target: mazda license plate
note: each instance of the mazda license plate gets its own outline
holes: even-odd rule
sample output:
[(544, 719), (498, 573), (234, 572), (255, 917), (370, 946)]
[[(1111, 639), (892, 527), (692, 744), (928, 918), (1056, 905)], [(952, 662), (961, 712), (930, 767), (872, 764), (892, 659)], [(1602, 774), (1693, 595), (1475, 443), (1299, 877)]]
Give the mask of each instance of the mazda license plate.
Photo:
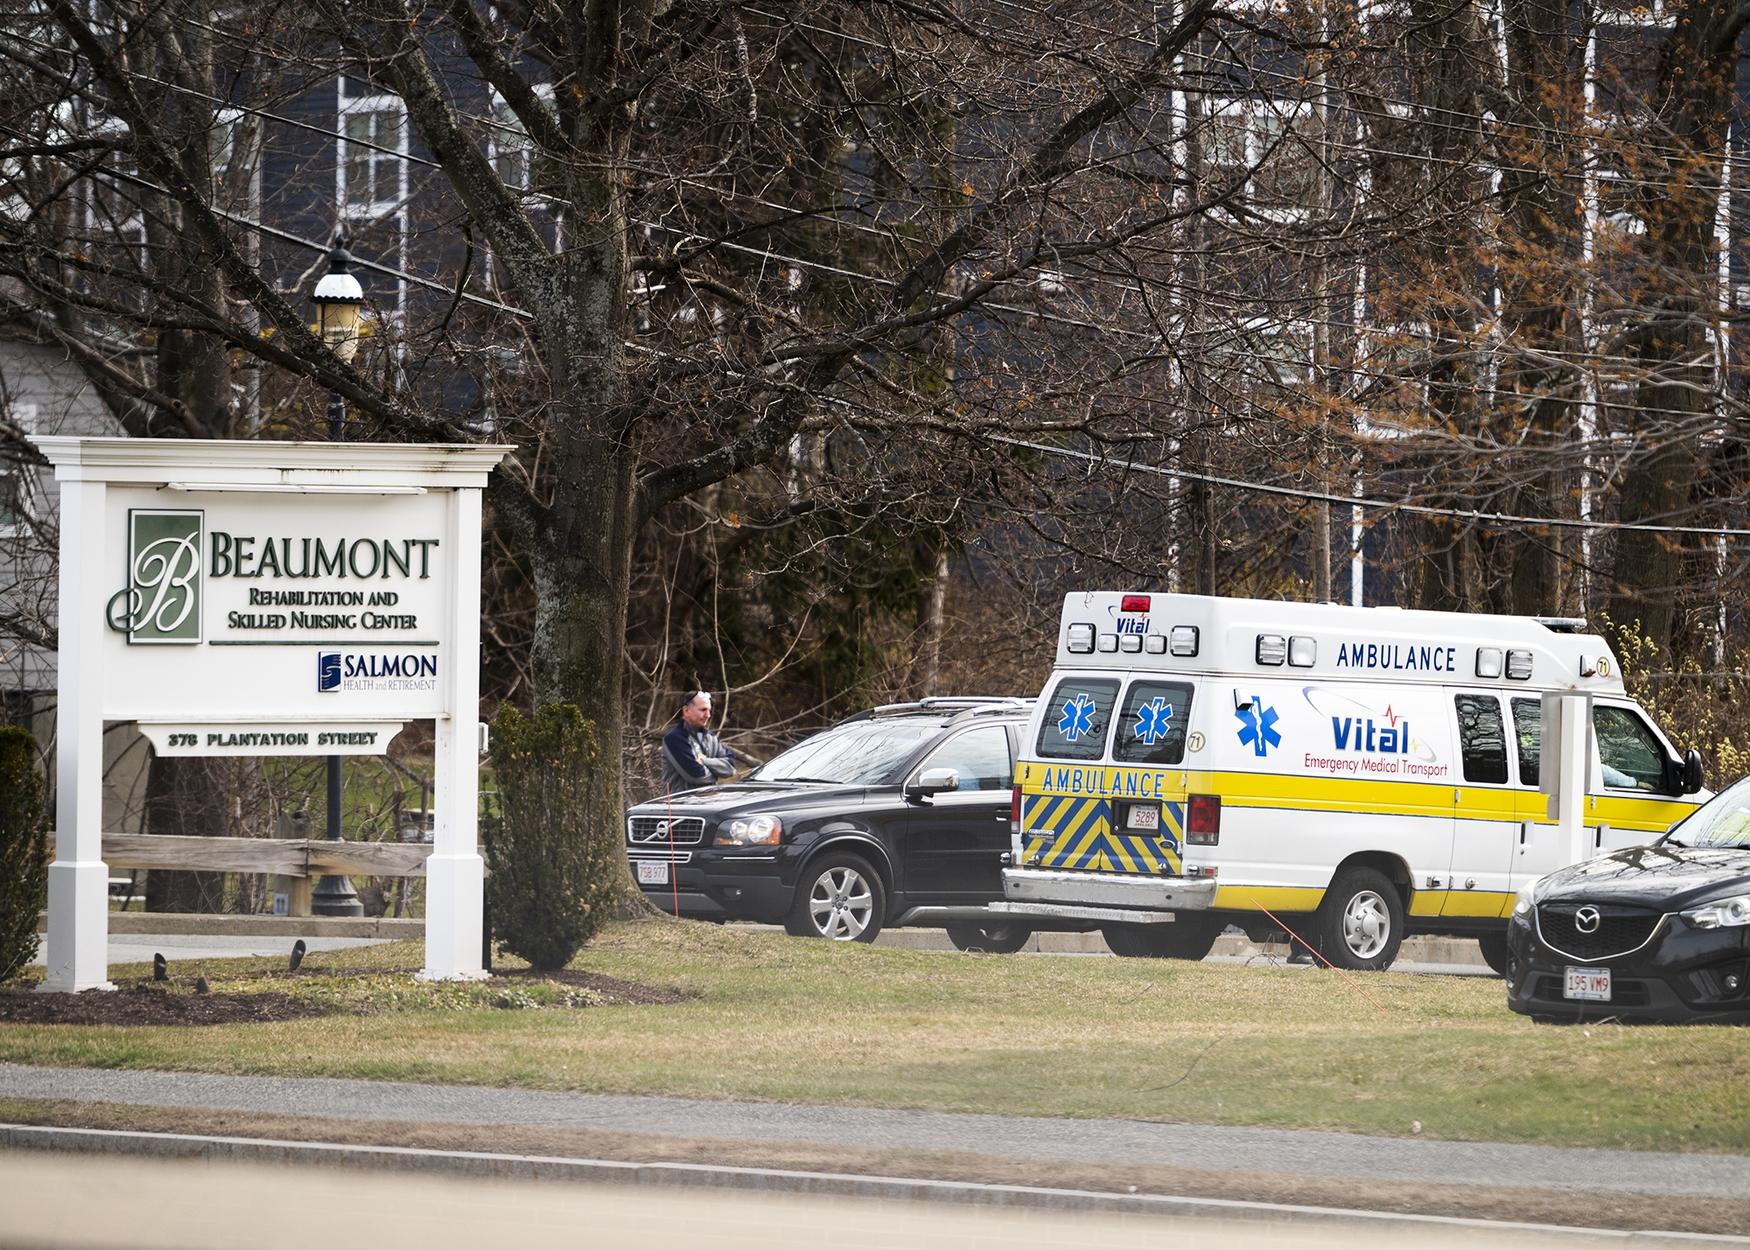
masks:
[(637, 879), (640, 885), (660, 885), (667, 884), (669, 880), (669, 864), (661, 861), (638, 860), (636, 864)]
[(1612, 996), (1611, 971), (1607, 968), (1588, 968), (1568, 966), (1565, 971), (1564, 998), (1573, 1000), (1609, 1002)]

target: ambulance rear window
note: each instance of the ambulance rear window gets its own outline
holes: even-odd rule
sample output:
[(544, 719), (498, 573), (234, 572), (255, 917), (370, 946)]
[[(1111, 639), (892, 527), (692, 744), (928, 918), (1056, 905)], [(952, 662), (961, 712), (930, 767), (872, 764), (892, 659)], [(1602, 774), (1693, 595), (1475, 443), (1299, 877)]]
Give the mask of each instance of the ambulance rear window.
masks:
[(1175, 766), (1182, 761), (1193, 689), (1186, 683), (1139, 680), (1132, 684), (1124, 700), (1118, 720), (1119, 729), (1114, 744), (1114, 758), (1120, 762)]
[(1045, 711), (1037, 746), (1038, 756), (1048, 759), (1095, 760), (1102, 757), (1118, 688), (1117, 680), (1071, 677), (1063, 678), (1045, 702)]

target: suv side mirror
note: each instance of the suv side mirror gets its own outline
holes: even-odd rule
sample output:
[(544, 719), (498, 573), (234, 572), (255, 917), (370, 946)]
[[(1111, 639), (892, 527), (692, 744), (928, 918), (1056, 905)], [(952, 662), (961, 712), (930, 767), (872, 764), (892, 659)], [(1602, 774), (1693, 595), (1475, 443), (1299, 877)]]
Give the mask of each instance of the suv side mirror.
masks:
[(960, 776), (958, 770), (951, 768), (939, 767), (924, 770), (905, 790), (906, 799), (921, 800), (939, 793), (957, 790), (960, 784)]
[(1699, 792), (1704, 786), (1703, 763), (1698, 751), (1691, 749), (1684, 756), (1681, 774), (1681, 793), (1687, 794)]

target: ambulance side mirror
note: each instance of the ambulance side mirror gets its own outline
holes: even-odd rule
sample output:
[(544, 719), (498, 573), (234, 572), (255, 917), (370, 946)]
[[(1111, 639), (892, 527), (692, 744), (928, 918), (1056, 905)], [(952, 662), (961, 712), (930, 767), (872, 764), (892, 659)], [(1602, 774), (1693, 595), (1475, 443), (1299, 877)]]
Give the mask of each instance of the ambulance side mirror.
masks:
[(1701, 790), (1704, 784), (1703, 763), (1698, 751), (1691, 749), (1685, 753), (1681, 768), (1681, 793), (1686, 794), (1695, 793)]

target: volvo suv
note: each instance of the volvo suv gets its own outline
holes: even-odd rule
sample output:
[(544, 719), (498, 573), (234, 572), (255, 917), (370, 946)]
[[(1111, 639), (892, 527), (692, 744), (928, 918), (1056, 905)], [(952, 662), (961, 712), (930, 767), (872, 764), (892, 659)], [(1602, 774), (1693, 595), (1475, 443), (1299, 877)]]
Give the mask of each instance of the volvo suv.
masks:
[(1014, 757), (1032, 700), (992, 698), (934, 698), (864, 711), (804, 740), (737, 782), (663, 796), (628, 809), (626, 842), (637, 883), (653, 905), (684, 917), (781, 923), (794, 935), (867, 942), (888, 926), (942, 926), (960, 949), (1007, 952), (1024, 946), (1032, 929), (987, 908), (1003, 898), (1000, 870), (1010, 844)]

